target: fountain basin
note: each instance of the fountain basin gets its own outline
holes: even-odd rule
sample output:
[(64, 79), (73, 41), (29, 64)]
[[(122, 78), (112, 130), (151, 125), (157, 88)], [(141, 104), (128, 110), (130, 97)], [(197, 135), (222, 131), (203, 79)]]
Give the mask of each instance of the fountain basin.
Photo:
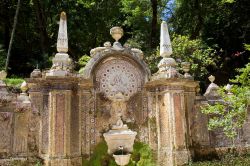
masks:
[(123, 147), (125, 152), (132, 152), (133, 150), (133, 146), (135, 138), (135, 137), (137, 134), (137, 132), (132, 131), (128, 129), (124, 129), (126, 130), (111, 130), (108, 132), (103, 134), (103, 135), (108, 146), (108, 153), (111, 154), (115, 153), (116, 152), (118, 147)]
[(113, 154), (113, 156), (115, 160), (116, 163), (120, 166), (124, 166), (128, 164), (129, 163), (131, 154), (127, 154), (117, 155)]

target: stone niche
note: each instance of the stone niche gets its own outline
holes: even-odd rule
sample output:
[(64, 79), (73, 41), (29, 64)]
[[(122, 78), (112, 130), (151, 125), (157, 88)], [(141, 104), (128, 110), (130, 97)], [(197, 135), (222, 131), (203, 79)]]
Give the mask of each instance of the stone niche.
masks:
[[(149, 80), (150, 72), (145, 62), (141, 58), (142, 54), (141, 50), (122, 47), (118, 50), (113, 47), (100, 47), (92, 50), (92, 58), (87, 65), (83, 74), (84, 81), (82, 85), (83, 90), (81, 94), (83, 99), (82, 101), (82, 127), (83, 131), (82, 146), (86, 155), (91, 155), (95, 144), (97, 144), (102, 138), (102, 134), (110, 129), (112, 125), (116, 124), (117, 120), (121, 117), (124, 123), (128, 124), (130, 128), (138, 132), (138, 140), (143, 142), (148, 143), (148, 127), (147, 122), (148, 118), (147, 99), (146, 90), (145, 92), (144, 84)], [(87, 81), (90, 84), (86, 84)]]

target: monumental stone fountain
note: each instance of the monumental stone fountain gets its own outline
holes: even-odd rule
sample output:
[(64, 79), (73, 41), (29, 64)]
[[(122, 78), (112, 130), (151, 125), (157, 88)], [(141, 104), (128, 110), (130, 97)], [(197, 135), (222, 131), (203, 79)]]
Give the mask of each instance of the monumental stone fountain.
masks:
[[(22, 86), (22, 94), (14, 94), (9, 92), (3, 80), (7, 74), (0, 71), (0, 165), (8, 166), (19, 161), (23, 165), (35, 165), (34, 161), (39, 160), (44, 166), (83, 166), (82, 161), (91, 159), (95, 154), (95, 149), (99, 143), (106, 141), (108, 148), (107, 153), (114, 156), (117, 165), (125, 165), (129, 162), (133, 149), (134, 142), (139, 142), (148, 145), (155, 155), (155, 162), (160, 166), (173, 166), (186, 164), (193, 158), (197, 156), (205, 156), (210, 153), (216, 153), (216, 149), (231, 146), (231, 142), (225, 138), (221, 132), (207, 131), (207, 117), (200, 112), (200, 107), (210, 103), (217, 102), (220, 98), (217, 92), (218, 86), (213, 82), (215, 78), (210, 76), (211, 83), (204, 96), (199, 94), (199, 82), (195, 81), (189, 72), (191, 63), (182, 62), (183, 74), (179, 71), (175, 59), (171, 57), (172, 49), (167, 23), (163, 21), (161, 26), (160, 54), (162, 58), (158, 65), (159, 70), (152, 75), (144, 59), (143, 53), (140, 49), (132, 48), (127, 44), (122, 45), (119, 40), (125, 32), (119, 27), (114, 27), (109, 31), (116, 42), (105, 42), (104, 46), (95, 48), (90, 51), (90, 59), (81, 74), (73, 71), (72, 61), (68, 52), (67, 17), (63, 11), (60, 16), (59, 30), (57, 44), (57, 52), (52, 60), (53, 64), (49, 70), (40, 71), (37, 67)], [(249, 119), (239, 134), (236, 141), (240, 147), (250, 146), (250, 124)]]

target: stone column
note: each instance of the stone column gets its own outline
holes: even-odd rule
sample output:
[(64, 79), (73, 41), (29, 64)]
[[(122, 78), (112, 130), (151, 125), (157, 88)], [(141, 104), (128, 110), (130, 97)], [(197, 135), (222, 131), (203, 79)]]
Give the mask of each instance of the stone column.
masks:
[[(160, 79), (148, 82), (145, 87), (150, 91), (155, 93), (155, 97), (156, 111), (155, 115), (156, 117), (157, 135), (158, 139), (157, 140), (158, 148), (157, 152), (158, 156), (158, 162), (160, 166), (167, 166), (184, 165), (189, 161), (190, 157), (190, 153), (188, 147), (188, 142), (187, 138), (189, 134), (188, 131), (187, 121), (188, 121), (187, 113), (188, 111), (186, 106), (188, 103), (184, 96), (190, 94), (189, 98), (195, 98), (195, 93), (195, 89), (198, 85), (198, 83), (194, 81), (186, 79), (170, 78), (172, 79)], [(193, 90), (194, 93), (185, 93)]]

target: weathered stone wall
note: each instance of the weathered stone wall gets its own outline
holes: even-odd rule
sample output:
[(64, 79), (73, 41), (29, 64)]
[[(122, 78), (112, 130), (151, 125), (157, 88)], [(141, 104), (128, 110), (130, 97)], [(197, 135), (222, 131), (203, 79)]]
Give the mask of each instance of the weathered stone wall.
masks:
[[(35, 110), (32, 109), (31, 105), (26, 93), (16, 94), (7, 91), (7, 87), (3, 84), (1, 84), (0, 91), (0, 99), (1, 97), (0, 106), (0, 165), (13, 165), (13, 162), (20, 162), (18, 161), (25, 162), (29, 158), (35, 158), (38, 154), (38, 145), (39, 123), (39, 117)], [(14, 157), (16, 161), (13, 160)]]
[(189, 131), (189, 119), (188, 114), (192, 107), (189, 107), (188, 104), (194, 103), (195, 94), (195, 90), (198, 85), (196, 82), (190, 80), (180, 79), (172, 78), (174, 79), (162, 79), (151, 81), (146, 84), (147, 89), (150, 93), (150, 101), (149, 110), (151, 119), (155, 119), (156, 130), (150, 130), (150, 136), (157, 135), (156, 137), (151, 137), (150, 141), (153, 148), (157, 151), (158, 157), (158, 165), (182, 165), (186, 163), (190, 159), (189, 144), (189, 137), (188, 139)]
[[(206, 105), (211, 102), (208, 100), (203, 96), (197, 96), (195, 102), (193, 106), (193, 108), (190, 113), (190, 118), (192, 118), (192, 120), (190, 124), (191, 133), (190, 140), (190, 148), (193, 153), (193, 158), (195, 159), (199, 159), (215, 157), (221, 155), (222, 155), (227, 152), (226, 148), (230, 148), (233, 146), (233, 142), (225, 136), (222, 130), (210, 131), (209, 131), (207, 126), (208, 122), (208, 116), (204, 114), (201, 113), (201, 107)], [(238, 130), (238, 134), (236, 138), (234, 143), (237, 149), (238, 146), (239, 151), (237, 152), (241, 153), (245, 153), (249, 147), (250, 145), (250, 125), (249, 127), (250, 119), (250, 111), (248, 107), (247, 118), (247, 119), (243, 127), (243, 128)], [(216, 100), (211, 101), (214, 103)]]

